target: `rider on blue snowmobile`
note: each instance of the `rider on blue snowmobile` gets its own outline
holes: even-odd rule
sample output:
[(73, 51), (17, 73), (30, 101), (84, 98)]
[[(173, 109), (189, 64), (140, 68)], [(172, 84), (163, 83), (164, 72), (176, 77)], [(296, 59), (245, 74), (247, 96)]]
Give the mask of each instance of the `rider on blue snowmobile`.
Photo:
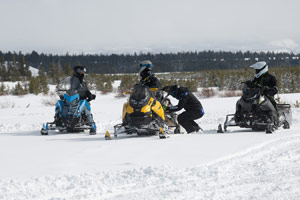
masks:
[(74, 91), (78, 91), (78, 92), (80, 95), (81, 99), (86, 99), (89, 101), (96, 98), (96, 96), (90, 92), (88, 88), (85, 79), (84, 81), (84, 76), (86, 72), (86, 68), (85, 66), (77, 65), (78, 66), (74, 66), (73, 71), (74, 69), (73, 75), (71, 78), (70, 83), (71, 87), (70, 89)]
[[(73, 67), (73, 75), (70, 80), (70, 88), (69, 93), (77, 93), (80, 95), (80, 99), (87, 99), (88, 102), (96, 98), (96, 95), (95, 95), (90, 92), (84, 79), (84, 76), (86, 72), (86, 67), (84, 66), (78, 65)], [(95, 133), (96, 131), (96, 126), (91, 113), (90, 110), (89, 106), (85, 105), (83, 105), (83, 110), (91, 127), (92, 127), (91, 132)], [(61, 121), (59, 116), (61, 114), (59, 110), (56, 110), (55, 121), (56, 125), (60, 125)], [(62, 100), (59, 101), (63, 102)], [(63, 98), (62, 95), (61, 98)]]

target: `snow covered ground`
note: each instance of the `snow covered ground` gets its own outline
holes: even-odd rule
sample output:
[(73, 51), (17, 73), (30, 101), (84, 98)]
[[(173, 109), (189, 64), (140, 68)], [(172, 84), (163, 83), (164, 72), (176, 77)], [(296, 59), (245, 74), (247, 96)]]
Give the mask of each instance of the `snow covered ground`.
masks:
[[(204, 107), (206, 113), (204, 117), (198, 121), (205, 132), (197, 134), (191, 134), (171, 135), (167, 140), (160, 140), (158, 136), (144, 137), (128, 136), (108, 141), (104, 140), (104, 135), (107, 130), (112, 133), (114, 125), (121, 122), (122, 105), (127, 98), (115, 98), (116, 94), (101, 95), (97, 93), (97, 99), (92, 102), (92, 112), (98, 128), (97, 135), (91, 137), (88, 133), (70, 134), (63, 134), (55, 132), (47, 136), (40, 136), (41, 124), (47, 121), (53, 121), (54, 106), (44, 106), (45, 102), (55, 102), (55, 96), (27, 95), (22, 97), (10, 96), (0, 96), (0, 200), (17, 199), (55, 200), (72, 199), (183, 199), (300, 199), (300, 108), (293, 108), (293, 124), (290, 130), (280, 129), (273, 134), (266, 134), (262, 132), (254, 132), (248, 129), (231, 128), (226, 134), (216, 134), (217, 125), (224, 122), (226, 114), (233, 113), (238, 97), (224, 98), (200, 99)], [(279, 95), (283, 101), (293, 104), (300, 99), (300, 94)]]

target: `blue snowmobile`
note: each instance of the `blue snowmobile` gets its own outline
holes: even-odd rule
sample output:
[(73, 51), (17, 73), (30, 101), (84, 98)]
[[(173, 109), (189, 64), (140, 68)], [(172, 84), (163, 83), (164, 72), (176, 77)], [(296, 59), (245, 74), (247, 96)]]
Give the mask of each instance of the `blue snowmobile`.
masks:
[(80, 91), (72, 90), (58, 89), (58, 91), (60, 98), (56, 104), (55, 109), (55, 113), (54, 122), (48, 122), (45, 124), (43, 124), (43, 128), (41, 130), (41, 135), (48, 135), (48, 130), (58, 130), (61, 132), (81, 132), (85, 130), (90, 130), (90, 135), (96, 135), (96, 125), (92, 119), (91, 108), (88, 101), (92, 100), (94, 99), (89, 99), (89, 100), (81, 98)]

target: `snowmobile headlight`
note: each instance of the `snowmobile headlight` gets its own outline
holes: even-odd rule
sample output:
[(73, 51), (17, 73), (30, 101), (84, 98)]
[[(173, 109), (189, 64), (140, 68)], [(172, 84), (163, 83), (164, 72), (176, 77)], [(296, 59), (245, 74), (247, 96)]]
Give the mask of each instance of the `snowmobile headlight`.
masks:
[(260, 96), (259, 100), (259, 104), (260, 104), (265, 100), (264, 96)]
[(145, 104), (147, 99), (146, 98), (139, 101), (139, 103), (140, 105), (144, 105)]
[(131, 98), (130, 100), (130, 104), (135, 105), (137, 105), (138, 102), (134, 99)]

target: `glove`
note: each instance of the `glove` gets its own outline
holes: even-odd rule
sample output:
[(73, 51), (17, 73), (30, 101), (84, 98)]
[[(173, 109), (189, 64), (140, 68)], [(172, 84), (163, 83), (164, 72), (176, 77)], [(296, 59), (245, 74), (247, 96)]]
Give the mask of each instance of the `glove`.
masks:
[(263, 94), (267, 94), (267, 93), (270, 89), (270, 87), (268, 86), (263, 86), (262, 91)]
[(167, 108), (167, 106), (163, 105), (162, 107), (165, 112)]
[(252, 81), (249, 80), (245, 82), (245, 83), (248, 88), (252, 88), (253, 84), (252, 85)]
[(90, 102), (90, 101), (95, 99), (96, 97), (96, 95), (92, 94), (90, 94), (87, 99), (88, 102)]
[(165, 112), (170, 113), (171, 112), (170, 107), (166, 107)]

